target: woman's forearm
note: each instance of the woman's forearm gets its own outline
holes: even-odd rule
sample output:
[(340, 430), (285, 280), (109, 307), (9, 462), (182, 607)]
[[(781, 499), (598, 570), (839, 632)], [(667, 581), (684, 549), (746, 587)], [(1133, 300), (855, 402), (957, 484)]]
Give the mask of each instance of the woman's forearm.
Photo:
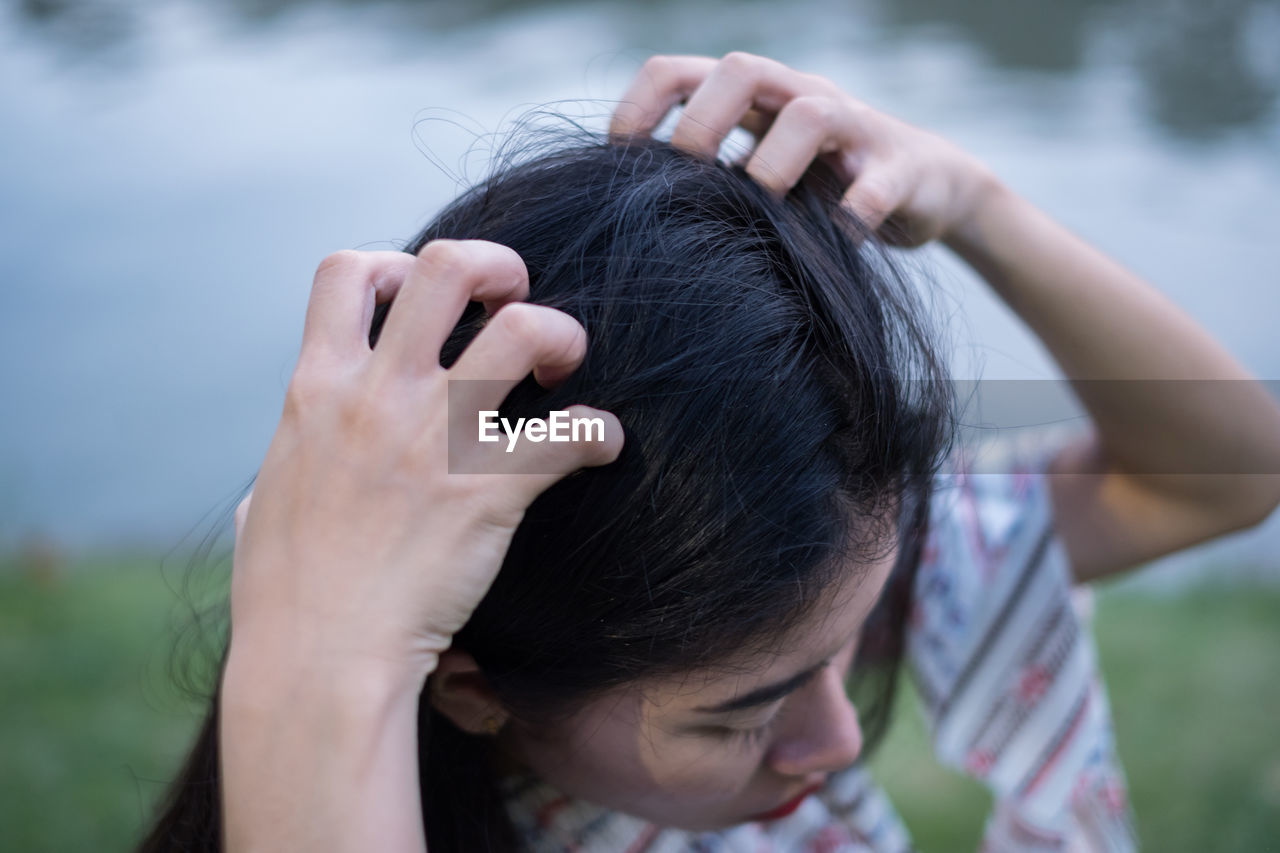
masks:
[(1179, 490), (1252, 520), (1276, 507), (1278, 477), (1200, 476), (1163, 477), (1167, 474), (1280, 474), (1280, 408), (1270, 394), (1199, 324), (1153, 287), (1064, 228), (993, 178), (971, 216), (945, 237), (945, 243), (970, 264), (1041, 339), (1069, 379), (1096, 426), (1098, 442), (1108, 466), (1167, 489)]
[(421, 676), (373, 665), (352, 667), (345, 674), (319, 656), (283, 655), (234, 646), (223, 678), (219, 709), (220, 775), (222, 780), (224, 849), (233, 853), (256, 851), (388, 851), (395, 853), (426, 850), (419, 793), (417, 758), (417, 707)]

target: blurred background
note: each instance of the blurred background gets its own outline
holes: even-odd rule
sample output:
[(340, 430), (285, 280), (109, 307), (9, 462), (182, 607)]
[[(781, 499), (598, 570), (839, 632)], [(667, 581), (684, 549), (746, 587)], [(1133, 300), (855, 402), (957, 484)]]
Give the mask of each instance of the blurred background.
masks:
[[(603, 130), (612, 104), (649, 54), (750, 51), (829, 77), (874, 106), (944, 134), (987, 161), (1014, 188), (1155, 284), (1219, 337), (1259, 378), (1280, 380), (1280, 32), (1280, 0), (793, 0), (789, 2), (365, 2), (325, 0), (8, 0), (0, 3), (0, 514), (0, 849), (126, 849), (185, 749), (197, 707), (173, 687), (169, 665), (183, 648), (194, 605), (217, 602), (228, 565), (230, 513), (266, 452), (295, 360), (312, 273), (323, 255), (340, 248), (397, 249), (461, 188), (484, 174), (495, 137), (537, 104)], [(1101, 589), (1097, 628), (1141, 832), (1149, 850), (1270, 850), (1280, 831), (1280, 514), (1262, 526), (1157, 562)], [(927, 250), (910, 256), (951, 317), (957, 378), (1054, 381), (1059, 375), (1042, 349), (985, 287), (943, 253)], [(985, 808), (980, 790), (931, 766), (918, 720), (907, 713), (877, 766), (924, 850), (975, 850)]]

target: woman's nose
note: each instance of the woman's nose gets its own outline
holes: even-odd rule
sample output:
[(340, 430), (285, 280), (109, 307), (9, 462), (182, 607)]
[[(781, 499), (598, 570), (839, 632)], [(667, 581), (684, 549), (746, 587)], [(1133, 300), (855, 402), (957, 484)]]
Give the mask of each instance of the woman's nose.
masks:
[(782, 775), (799, 776), (816, 772), (835, 772), (852, 765), (862, 751), (863, 739), (855, 708), (848, 698), (840, 667), (827, 666), (801, 693), (793, 694), (794, 705), (785, 712), (788, 719), (775, 738), (768, 755), (769, 762), (774, 770)]

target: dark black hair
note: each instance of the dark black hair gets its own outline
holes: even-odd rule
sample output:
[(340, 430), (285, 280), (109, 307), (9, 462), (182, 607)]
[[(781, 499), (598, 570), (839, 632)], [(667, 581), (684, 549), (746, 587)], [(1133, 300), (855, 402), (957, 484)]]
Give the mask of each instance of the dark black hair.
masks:
[[(513, 715), (531, 721), (553, 717), (607, 690), (644, 678), (712, 667), (749, 649), (763, 650), (802, 619), (836, 579), (863, 569), (896, 540), (899, 558), (860, 641), (853, 682), (870, 754), (887, 727), (903, 643), (911, 586), (925, 532), (932, 479), (952, 443), (952, 394), (923, 304), (871, 234), (842, 206), (836, 177), (819, 162), (785, 198), (773, 197), (737, 166), (694, 156), (651, 138), (612, 139), (582, 131), (552, 147), (510, 162), (460, 196), (404, 248), (413, 253), (435, 238), (485, 239), (510, 246), (524, 259), (531, 280), (529, 301), (561, 309), (581, 321), (590, 342), (584, 363), (563, 385), (550, 392), (527, 378), (503, 402), (503, 416), (527, 416), (582, 403), (613, 412), (627, 433), (622, 455), (608, 466), (583, 469), (550, 486), (528, 509), (490, 591), (453, 643), (473, 656), (490, 685)], [(431, 853), (520, 849), (489, 760), (494, 740), (464, 733), (431, 707), (424, 689), (419, 716), (419, 761), (425, 826)], [(141, 850), (214, 850), (220, 847), (215, 695), (203, 730)], [(483, 306), (471, 302), (443, 349), (441, 364), (451, 365), (484, 321)], [(376, 311), (369, 342), (375, 345), (389, 306)]]

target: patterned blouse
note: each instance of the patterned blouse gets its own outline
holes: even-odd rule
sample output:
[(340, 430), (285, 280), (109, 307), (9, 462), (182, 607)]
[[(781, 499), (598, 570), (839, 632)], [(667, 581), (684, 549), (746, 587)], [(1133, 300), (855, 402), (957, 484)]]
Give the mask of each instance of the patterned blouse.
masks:
[[(1050, 454), (1041, 452), (1030, 463), (1012, 457), (993, 473), (975, 473), (972, 456), (939, 478), (931, 510), (931, 523), (914, 589), (913, 608), (908, 626), (907, 663), (924, 706), (936, 758), (942, 763), (983, 782), (993, 794), (994, 805), (986, 824), (981, 853), (1013, 851), (1129, 851), (1138, 848), (1124, 778), (1115, 753), (1109, 707), (1088, 625), (1091, 600), (1088, 589), (1073, 589), (1066, 553), (1053, 527), (1045, 470)], [(908, 831), (866, 768), (859, 764), (830, 776), (827, 785), (788, 817), (707, 833), (667, 828), (564, 795), (532, 776), (506, 779), (507, 809), (532, 852), (599, 851), (610, 853), (898, 853), (913, 850)]]

